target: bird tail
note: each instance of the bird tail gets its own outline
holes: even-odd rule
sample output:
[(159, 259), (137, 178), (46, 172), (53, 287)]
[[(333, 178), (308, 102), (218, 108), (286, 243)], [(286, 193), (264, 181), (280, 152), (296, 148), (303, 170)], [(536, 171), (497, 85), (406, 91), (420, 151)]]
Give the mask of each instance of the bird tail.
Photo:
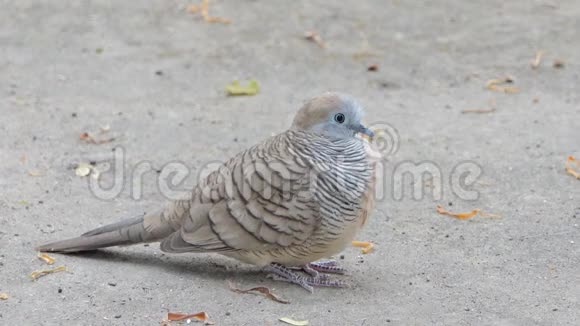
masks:
[(177, 230), (178, 226), (172, 224), (164, 216), (163, 211), (153, 213), (125, 220), (98, 228), (85, 233), (78, 237), (50, 243), (37, 247), (36, 250), (44, 252), (74, 252), (87, 251), (114, 246), (123, 245), (128, 245), (147, 242), (152, 242), (166, 237)]

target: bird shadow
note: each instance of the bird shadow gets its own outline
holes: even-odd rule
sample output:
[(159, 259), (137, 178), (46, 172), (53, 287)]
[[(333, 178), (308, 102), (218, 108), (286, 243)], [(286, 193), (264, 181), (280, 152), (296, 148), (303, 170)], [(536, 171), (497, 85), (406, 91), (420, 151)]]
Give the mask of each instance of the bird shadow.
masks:
[(260, 269), (253, 266), (242, 264), (224, 256), (213, 254), (195, 254), (191, 255), (185, 254), (176, 255), (158, 254), (151, 252), (121, 251), (113, 249), (100, 249), (98, 250), (64, 254), (67, 256), (99, 261), (114, 262), (112, 263), (138, 265), (162, 270), (181, 277), (194, 275), (207, 280), (222, 280), (235, 279), (239, 281), (256, 282), (263, 281), (265, 275)]

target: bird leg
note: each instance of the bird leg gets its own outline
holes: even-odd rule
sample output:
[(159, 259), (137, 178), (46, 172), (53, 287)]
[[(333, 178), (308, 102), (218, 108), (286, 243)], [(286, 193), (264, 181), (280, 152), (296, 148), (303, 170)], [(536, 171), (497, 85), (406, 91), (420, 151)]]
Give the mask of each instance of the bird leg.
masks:
[(321, 287), (337, 287), (341, 288), (348, 287), (348, 283), (341, 280), (335, 280), (329, 279), (327, 275), (321, 274), (310, 266), (310, 263), (301, 268), (310, 276), (306, 276), (288, 267), (275, 263), (273, 263), (265, 267), (265, 271), (269, 272), (268, 277), (278, 281), (283, 281), (293, 283), (299, 285), (308, 291), (312, 293), (314, 286)]
[(345, 268), (339, 266), (337, 262), (334, 260), (320, 260), (322, 261), (313, 262), (306, 265), (306, 266), (315, 271), (323, 273), (341, 274), (345, 274), (347, 269), (343, 269)]

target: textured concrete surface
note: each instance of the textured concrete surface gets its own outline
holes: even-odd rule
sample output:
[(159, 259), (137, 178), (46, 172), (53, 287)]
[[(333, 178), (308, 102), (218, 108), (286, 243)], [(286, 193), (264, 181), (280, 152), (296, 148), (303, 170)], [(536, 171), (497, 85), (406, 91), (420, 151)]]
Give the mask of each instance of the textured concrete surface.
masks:
[[(580, 156), (580, 44), (578, 40), (580, 5), (577, 1), (340, 1), (213, 1), (209, 13), (231, 18), (231, 25), (210, 24), (185, 11), (186, 1), (5, 1), (0, 1), (0, 290), (10, 296), (0, 303), (0, 324), (23, 325), (58, 324), (127, 325), (157, 324), (168, 311), (195, 312), (205, 310), (218, 325), (275, 325), (282, 316), (311, 320), (311, 325), (571, 325), (579, 321), (580, 265), (580, 182), (563, 171), (567, 155)], [(376, 250), (360, 259), (358, 249), (348, 248), (341, 263), (350, 270), (353, 288), (345, 290), (319, 289), (312, 295), (295, 286), (273, 282), (253, 268), (215, 255), (165, 255), (155, 245), (113, 249), (84, 255), (53, 255), (71, 272), (49, 275), (33, 283), (27, 274), (45, 267), (33, 249), (38, 243), (71, 236), (157, 206), (165, 200), (156, 187), (157, 173), (148, 173), (144, 179), (142, 199), (134, 201), (128, 186), (113, 200), (103, 201), (90, 194), (86, 178), (76, 176), (70, 164), (84, 160), (100, 161), (118, 146), (125, 149), (127, 170), (147, 159), (157, 169), (172, 161), (185, 162), (196, 174), (207, 162), (224, 159), (286, 127), (304, 99), (329, 89), (352, 93), (366, 106), (368, 122), (385, 122), (399, 130), (399, 149), (385, 165), (387, 177), (400, 162), (430, 162), (440, 167), (441, 178), (425, 184), (441, 181), (443, 194), (439, 201), (428, 194), (416, 201), (407, 190), (403, 200), (381, 199), (370, 223), (358, 239), (375, 241)], [(463, 161), (477, 162), (484, 174), (470, 187), (480, 193), (476, 201), (463, 200), (450, 190), (449, 179), (453, 168)], [(260, 95), (230, 99), (222, 89), (230, 80), (256, 78), (263, 86)], [(266, 285), (292, 303), (284, 306), (260, 296), (232, 293), (227, 286), (228, 278), (243, 287)], [(480, 217), (462, 221), (434, 213), (436, 204), (461, 212), (477, 207), (502, 218)], [(109, 124), (116, 141), (99, 145), (83, 143), (77, 135)], [(508, 95), (484, 89), (486, 80), (511, 75), (520, 92)], [(316, 30), (327, 44), (325, 49), (303, 39), (304, 31)], [(532, 70), (528, 64), (538, 49), (547, 51), (539, 68)], [(494, 113), (461, 113), (467, 108), (485, 108), (495, 106)], [(561, 70), (551, 67), (556, 58), (566, 62)], [(367, 65), (379, 64), (378, 72), (366, 71)], [(393, 189), (389, 177), (385, 189)]]

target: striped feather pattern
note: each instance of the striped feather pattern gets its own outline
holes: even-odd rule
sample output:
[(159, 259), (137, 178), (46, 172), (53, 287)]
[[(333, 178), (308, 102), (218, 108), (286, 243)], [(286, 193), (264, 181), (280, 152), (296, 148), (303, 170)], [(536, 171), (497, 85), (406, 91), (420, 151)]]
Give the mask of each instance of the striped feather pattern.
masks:
[(362, 140), (357, 138), (335, 139), (300, 130), (289, 130), (235, 156), (200, 182), (187, 204), (177, 202), (172, 205), (180, 205), (181, 209), (167, 209), (175, 214), (167, 219), (180, 225), (180, 229), (162, 242), (162, 250), (169, 252), (184, 252), (188, 251), (207, 252), (216, 251), (250, 263), (262, 265), (274, 262), (289, 265), (301, 265), (339, 252), (350, 242), (366, 218), (369, 208), (367, 197), (371, 196), (369, 183), (372, 173)]

